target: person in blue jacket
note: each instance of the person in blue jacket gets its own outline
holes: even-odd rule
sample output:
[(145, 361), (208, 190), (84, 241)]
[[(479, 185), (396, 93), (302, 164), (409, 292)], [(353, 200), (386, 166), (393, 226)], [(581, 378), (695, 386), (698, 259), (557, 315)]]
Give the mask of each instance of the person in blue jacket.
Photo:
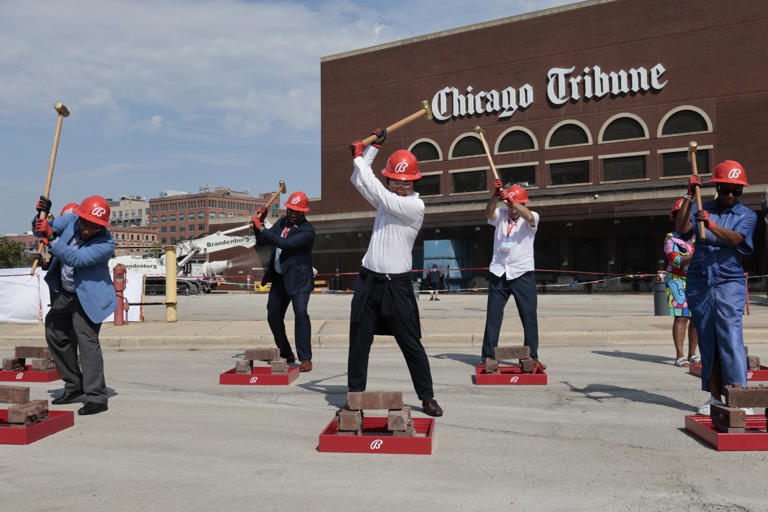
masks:
[(287, 213), (282, 217), (269, 229), (265, 229), (261, 221), (262, 208), (251, 220), (258, 245), (272, 244), (269, 264), (262, 281), (262, 286), (271, 282), (267, 305), (268, 322), (281, 356), (289, 363), (294, 363), (296, 359), (287, 338), (284, 320), (289, 303), (293, 304), (295, 323), (295, 337), (296, 349), (300, 362), (299, 372), (308, 372), (312, 370), (311, 325), (308, 310), (309, 297), (314, 287), (314, 276), (311, 257), (315, 234), (314, 228), (305, 217), (305, 212), (309, 212), (309, 200), (303, 192), (297, 191), (291, 195), (286, 203)]
[[(103, 358), (98, 336), (102, 322), (115, 311), (117, 301), (107, 262), (114, 254), (114, 240), (108, 229), (110, 209), (104, 197), (92, 196), (83, 200), (73, 213), (63, 215), (50, 222), (46, 218), (35, 220), (35, 233), (47, 246), (52, 257), (45, 279), (52, 293), (51, 308), (45, 319), (46, 340), (60, 375), (65, 383), (64, 393), (52, 400), (52, 404), (65, 404), (75, 402), (81, 395), (86, 394), (86, 404), (77, 411), (81, 415), (96, 414), (108, 410), (107, 390), (104, 375)], [(37, 210), (50, 211), (50, 201), (41, 197)], [(82, 372), (78, 366), (79, 350)]]
[[(736, 161), (724, 161), (715, 167), (710, 182), (717, 186), (717, 199), (703, 202), (701, 211), (691, 205), (695, 187), (702, 187), (699, 176), (690, 177), (688, 193), (676, 219), (676, 231), (685, 238), (695, 237), (695, 251), (688, 268), (686, 288), (688, 301), (698, 336), (702, 365), (701, 387), (712, 395), (699, 410), (699, 414), (709, 414), (711, 404), (722, 404), (721, 397), (725, 386), (736, 384), (746, 387), (747, 375), (746, 351), (743, 342), (742, 317), (747, 295), (747, 283), (742, 264), (742, 256), (753, 252), (753, 234), (758, 216), (738, 201), (744, 186), (748, 186), (745, 169)], [(705, 233), (700, 233), (700, 222), (704, 223)]]

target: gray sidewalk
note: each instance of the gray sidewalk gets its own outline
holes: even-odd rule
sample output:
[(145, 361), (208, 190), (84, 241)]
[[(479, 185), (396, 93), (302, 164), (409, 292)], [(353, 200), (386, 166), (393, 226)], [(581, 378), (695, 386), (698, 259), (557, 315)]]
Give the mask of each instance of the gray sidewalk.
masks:
[[(103, 324), (100, 338), (103, 347), (117, 349), (210, 349), (227, 348), (239, 350), (247, 347), (272, 346), (273, 342), (266, 320), (266, 294), (212, 294), (179, 298), (177, 323), (165, 323), (164, 307), (158, 306), (145, 306), (146, 321), (119, 327)], [(541, 347), (576, 345), (606, 346), (659, 344), (671, 346), (671, 317), (653, 317), (653, 297), (648, 294), (539, 294), (538, 312)], [(430, 301), (424, 295), (419, 302), (424, 345), (428, 347), (481, 347), (484, 329), (486, 297), (482, 294), (462, 295), (443, 294), (440, 301)], [(311, 297), (309, 305), (313, 333), (312, 342), (314, 347), (347, 347), (348, 341), (350, 294), (316, 294)], [(751, 315), (744, 317), (744, 335), (747, 344), (768, 342), (768, 302), (765, 298), (752, 296)], [(9, 348), (19, 344), (40, 344), (44, 342), (44, 330), (42, 324), (0, 324), (0, 348)], [(514, 302), (510, 301), (507, 307), (500, 343), (522, 344), (522, 330)], [(392, 337), (376, 337), (375, 346), (395, 346)], [(290, 308), (286, 320), (289, 339), (293, 338), (292, 312)]]

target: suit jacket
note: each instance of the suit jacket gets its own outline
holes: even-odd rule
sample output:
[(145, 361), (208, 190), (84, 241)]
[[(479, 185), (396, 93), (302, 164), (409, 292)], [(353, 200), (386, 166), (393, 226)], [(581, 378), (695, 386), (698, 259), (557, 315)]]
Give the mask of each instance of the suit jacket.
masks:
[(258, 245), (272, 245), (269, 263), (267, 270), (262, 281), (262, 285), (273, 281), (276, 271), (274, 265), (275, 256), (277, 247), (281, 247), (280, 263), (286, 291), (290, 295), (312, 292), (314, 285), (314, 279), (311, 256), (315, 235), (315, 230), (309, 221), (305, 220), (298, 225), (290, 229), (285, 238), (281, 236), (287, 222), (287, 217), (283, 216), (270, 228), (255, 232)]
[(61, 293), (61, 268), (63, 264), (73, 267), (73, 276), (76, 293), (84, 311), (92, 322), (100, 323), (116, 310), (117, 302), (114, 286), (110, 276), (108, 262), (114, 252), (114, 241), (110, 232), (106, 229), (87, 241), (82, 242), (76, 247), (69, 247), (70, 242), (77, 234), (79, 216), (71, 214), (58, 217), (50, 223), (53, 231), (59, 238), (50, 244), (49, 251), (53, 257), (45, 278), (48, 285), (55, 293)]

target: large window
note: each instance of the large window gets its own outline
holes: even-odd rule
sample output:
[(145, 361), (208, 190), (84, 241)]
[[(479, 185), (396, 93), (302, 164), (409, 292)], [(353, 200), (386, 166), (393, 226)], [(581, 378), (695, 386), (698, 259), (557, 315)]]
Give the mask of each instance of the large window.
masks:
[(707, 122), (701, 114), (692, 110), (680, 110), (669, 117), (665, 122), (662, 129), (662, 135), (669, 135), (687, 133), (704, 132), (708, 131), (708, 126)]
[(181, 213), (183, 214), (179, 214), (179, 221), (181, 222), (185, 221), (185, 214)]
[(642, 179), (646, 177), (646, 157), (643, 155), (632, 156), (611, 158), (606, 158), (602, 160), (603, 166), (603, 181), (615, 181), (637, 179)]
[(451, 156), (454, 158), (480, 155), (484, 155), (485, 153), (482, 143), (478, 137), (471, 135), (467, 135), (458, 141), (453, 147)]
[(576, 145), (589, 143), (589, 137), (583, 128), (576, 124), (569, 123), (558, 127), (551, 135), (549, 143), (549, 147), (554, 147)]
[(171, 222), (175, 222), (176, 220), (176, 216), (175, 214), (171, 214), (170, 216), (170, 220)]
[[(204, 212), (198, 212), (198, 220), (203, 220), (204, 218)], [(189, 217), (192, 218), (193, 218), (193, 216)]]
[(506, 167), (498, 168), (499, 175), (503, 183), (507, 186), (514, 184), (523, 184), (526, 186), (536, 186), (535, 173), (535, 165), (528, 165), (526, 166)]
[(152, 223), (156, 223), (158, 222), (158, 218), (157, 216), (153, 216), (152, 219)]
[[(691, 164), (688, 160), (688, 151), (681, 151), (679, 152), (671, 152), (662, 154), (662, 175), (667, 177), (672, 176), (683, 176), (690, 175), (692, 171)], [(697, 172), (705, 174), (710, 172), (709, 161), (709, 151), (705, 150), (699, 150), (696, 152), (697, 164)]]
[(533, 140), (529, 134), (522, 130), (513, 130), (503, 136), (503, 138), (499, 141), (498, 150), (499, 153), (535, 149), (535, 145)]
[(581, 161), (559, 162), (550, 164), (550, 181), (551, 185), (563, 185), (589, 183), (589, 160)]
[(419, 162), (432, 161), (436, 160), (440, 160), (440, 155), (437, 147), (433, 144), (429, 142), (425, 141), (421, 141), (412, 147), (411, 151)]
[(429, 196), (440, 195), (440, 178), (441, 174), (431, 174), (429, 175), (423, 175), (422, 178), (415, 182), (414, 189), (417, 192), (422, 196)]
[(167, 220), (167, 216), (166, 215), (162, 215), (161, 217), (161, 221), (164, 222), (168, 221)]
[(475, 192), (487, 190), (486, 179), (487, 171), (483, 170), (479, 170), (475, 171), (470, 171), (456, 172), (451, 174), (452, 182), (452, 193), (458, 193)]
[(643, 138), (647, 136), (643, 127), (637, 120), (630, 117), (620, 117), (610, 122), (610, 123), (604, 130), (602, 139), (604, 142), (621, 140)]

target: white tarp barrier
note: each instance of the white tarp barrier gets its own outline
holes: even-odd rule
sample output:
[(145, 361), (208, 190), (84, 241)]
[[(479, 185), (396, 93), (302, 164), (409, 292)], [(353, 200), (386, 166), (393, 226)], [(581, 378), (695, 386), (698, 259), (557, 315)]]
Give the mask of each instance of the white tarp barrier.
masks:
[[(29, 276), (30, 268), (16, 268), (14, 269), (0, 269), (0, 322), (31, 323), (37, 322), (44, 318), (50, 308), (50, 295), (48, 287), (44, 280), (45, 272), (37, 269), (35, 275)], [(126, 288), (124, 295), (128, 302), (142, 302), (143, 275), (139, 273), (127, 273), (126, 278)], [(140, 321), (141, 306), (134, 306), (129, 309), (127, 319), (129, 321)], [(112, 322), (115, 315), (110, 315), (104, 322)]]

